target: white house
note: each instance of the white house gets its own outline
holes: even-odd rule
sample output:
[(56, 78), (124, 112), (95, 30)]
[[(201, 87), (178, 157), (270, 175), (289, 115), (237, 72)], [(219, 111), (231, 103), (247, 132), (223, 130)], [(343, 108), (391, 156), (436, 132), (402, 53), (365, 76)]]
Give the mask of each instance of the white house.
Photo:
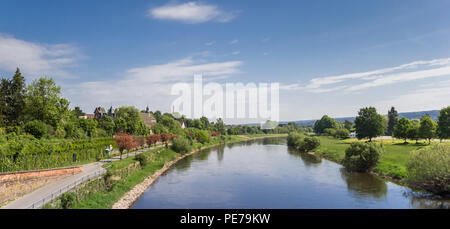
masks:
[(349, 136), (351, 138), (356, 138), (356, 132), (351, 132)]

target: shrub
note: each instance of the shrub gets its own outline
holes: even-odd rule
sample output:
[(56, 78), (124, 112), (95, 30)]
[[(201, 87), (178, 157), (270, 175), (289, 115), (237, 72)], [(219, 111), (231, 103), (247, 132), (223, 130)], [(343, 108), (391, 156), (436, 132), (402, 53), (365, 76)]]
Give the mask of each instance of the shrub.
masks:
[(37, 120), (33, 120), (25, 124), (24, 128), (26, 133), (28, 133), (32, 135), (36, 138), (40, 139), (41, 138), (46, 134), (47, 134), (47, 127), (45, 123), (41, 121)]
[(383, 146), (373, 143), (353, 142), (350, 147), (346, 149), (345, 153), (345, 157), (343, 161), (343, 164), (348, 171), (365, 172), (370, 171), (374, 167), (375, 167), (384, 150)]
[(303, 140), (304, 136), (301, 134), (297, 132), (292, 132), (288, 134), (287, 142), (288, 146), (292, 146), (295, 147)]
[(115, 184), (114, 180), (112, 178), (113, 175), (111, 171), (108, 170), (104, 175), (103, 178), (105, 185), (107, 191), (110, 191), (114, 188)]
[(324, 134), (330, 136), (335, 136), (336, 134), (336, 129), (332, 128), (328, 128), (324, 129)]
[(337, 138), (342, 139), (348, 138), (350, 134), (350, 131), (346, 129), (340, 129), (336, 130), (336, 132), (334, 136)]
[(171, 147), (174, 151), (181, 154), (185, 154), (191, 151), (192, 146), (189, 141), (189, 140), (184, 137), (178, 137), (174, 139)]
[(21, 128), (18, 126), (7, 126), (6, 129), (6, 133), (15, 133), (17, 135), (21, 134)]
[(203, 144), (209, 142), (209, 136), (207, 132), (202, 130), (199, 130), (197, 133), (197, 138), (198, 142), (202, 143)]
[(149, 146), (156, 145), (157, 142), (161, 141), (161, 135), (157, 134), (152, 134), (154, 135), (147, 135), (146, 138), (147, 143)]
[(300, 140), (299, 146), (298, 144), (297, 149), (303, 152), (309, 152), (315, 149), (320, 146), (320, 142), (318, 138), (316, 137), (312, 137), (306, 136), (301, 142)]
[(418, 186), (424, 189), (437, 194), (450, 194), (450, 145), (440, 144), (436, 144), (411, 152), (407, 165), (407, 170), (406, 181), (411, 184)]
[(62, 209), (71, 209), (75, 202), (75, 197), (73, 193), (63, 193), (61, 197), (61, 205)]
[(146, 166), (148, 162), (147, 158), (146, 156), (142, 154), (139, 154), (135, 156), (134, 160), (139, 161), (140, 164), (142, 168)]

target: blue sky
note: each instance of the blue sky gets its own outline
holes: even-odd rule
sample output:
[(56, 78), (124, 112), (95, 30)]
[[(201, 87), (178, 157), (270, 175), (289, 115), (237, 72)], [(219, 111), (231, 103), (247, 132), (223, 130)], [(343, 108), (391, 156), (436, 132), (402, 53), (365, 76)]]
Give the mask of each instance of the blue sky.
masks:
[(401, 112), (435, 109), (450, 105), (450, 1), (417, 1), (413, 0), (395, 1), (209, 1), (165, 1), (133, 0), (61, 1), (1, 0), (0, 5), (0, 75), (10, 77), (19, 66), (28, 81), (43, 76), (53, 77), (62, 88), (64, 94), (71, 102), (71, 106), (81, 106), (88, 114), (98, 105), (105, 106), (134, 105), (142, 109), (148, 104), (154, 110), (170, 111), (170, 103), (175, 97), (168, 95), (172, 83), (182, 81), (191, 82), (193, 73), (201, 73), (219, 82), (277, 82), (281, 83), (280, 100), (280, 120), (316, 119), (326, 114), (336, 117), (354, 116), (362, 106), (375, 106), (383, 115), (393, 105)]

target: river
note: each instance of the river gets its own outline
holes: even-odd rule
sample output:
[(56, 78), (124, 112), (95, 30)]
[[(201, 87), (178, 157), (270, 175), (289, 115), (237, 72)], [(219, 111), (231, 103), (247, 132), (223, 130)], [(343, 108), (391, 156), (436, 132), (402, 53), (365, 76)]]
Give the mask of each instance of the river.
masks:
[(450, 201), (422, 193), (413, 191), (408, 188), (380, 178), (371, 174), (349, 173), (345, 171), (341, 165), (315, 156), (298, 152), (287, 147), (285, 138), (266, 138), (231, 144), (201, 151), (181, 160), (159, 178), (136, 202), (133, 208), (138, 209), (196, 209), (200, 208), (215, 209), (267, 209), (271, 208), (280, 209), (356, 208), (360, 209), (371, 208), (392, 208), (396, 209), (411, 208), (450, 208)]

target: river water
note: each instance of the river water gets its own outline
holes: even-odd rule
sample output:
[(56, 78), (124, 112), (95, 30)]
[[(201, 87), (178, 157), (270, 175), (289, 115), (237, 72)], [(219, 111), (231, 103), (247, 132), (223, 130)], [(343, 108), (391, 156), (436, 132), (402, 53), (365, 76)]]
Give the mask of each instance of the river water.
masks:
[(358, 208), (450, 208), (450, 201), (413, 191), (408, 188), (385, 180), (371, 174), (351, 173), (346, 172), (339, 164), (311, 155), (298, 152), (287, 147), (285, 138), (268, 138), (230, 144), (205, 150), (181, 160), (158, 179), (140, 198), (135, 204), (133, 208), (138, 209), (165, 209), (182, 208), (194, 209), (198, 208), (233, 209), (273, 208), (277, 209)]

